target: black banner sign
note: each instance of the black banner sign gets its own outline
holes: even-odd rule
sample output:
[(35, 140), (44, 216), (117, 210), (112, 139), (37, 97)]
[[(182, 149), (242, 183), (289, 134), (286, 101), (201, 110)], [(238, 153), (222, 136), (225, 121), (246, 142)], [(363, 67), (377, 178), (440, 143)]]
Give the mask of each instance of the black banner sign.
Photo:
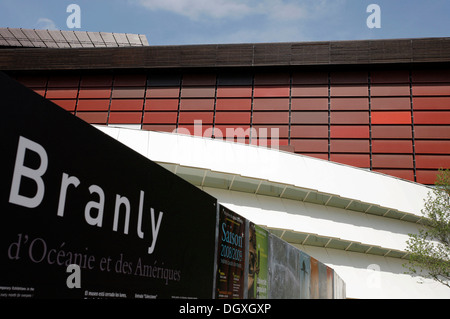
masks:
[(77, 298), (212, 298), (214, 291), (214, 263), (217, 203), (214, 198), (153, 162), (142, 156), (4, 75), (0, 73), (2, 156), (0, 246), (0, 297)]

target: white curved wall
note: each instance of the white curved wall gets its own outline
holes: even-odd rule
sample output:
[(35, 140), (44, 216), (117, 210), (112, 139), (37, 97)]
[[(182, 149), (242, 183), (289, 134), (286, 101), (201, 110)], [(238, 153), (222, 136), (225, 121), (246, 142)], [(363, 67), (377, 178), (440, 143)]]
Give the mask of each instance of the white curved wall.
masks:
[[(430, 189), (422, 185), (344, 165), (264, 148), (222, 141), (182, 135), (97, 126), (102, 131), (154, 161), (171, 165), (175, 167), (191, 167), (208, 172), (221, 172), (238, 177), (243, 176), (262, 181), (269, 181), (285, 185), (290, 185), (356, 201), (370, 205), (379, 206), (420, 217), (423, 201)], [(358, 243), (372, 247), (379, 247), (387, 251), (394, 250), (402, 255), (405, 249), (409, 233), (418, 232), (418, 225), (413, 222), (373, 215), (346, 209), (281, 198), (208, 187), (202, 187), (205, 191), (213, 195), (223, 204), (239, 214), (255, 223), (270, 228), (316, 235), (328, 238)], [(370, 249), (362, 253), (304, 245), (293, 243), (299, 248), (334, 269), (346, 283), (347, 291), (346, 295), (350, 298), (450, 298), (450, 289), (432, 281), (416, 278), (403, 273), (407, 270), (401, 265), (408, 260), (367, 253)]]

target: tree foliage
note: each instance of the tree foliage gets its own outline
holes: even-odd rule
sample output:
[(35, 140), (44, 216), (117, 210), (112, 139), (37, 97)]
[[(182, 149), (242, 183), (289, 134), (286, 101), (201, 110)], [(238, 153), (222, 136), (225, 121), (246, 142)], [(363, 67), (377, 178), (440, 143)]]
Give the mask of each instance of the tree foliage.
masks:
[(450, 288), (450, 186), (450, 170), (439, 170), (434, 189), (430, 191), (425, 201), (424, 209), (422, 211), (424, 217), (421, 222), (421, 228), (417, 234), (409, 234), (409, 238), (407, 242), (407, 252), (409, 252), (409, 263), (404, 265), (408, 270), (410, 274), (415, 274), (420, 275), (426, 278), (431, 278), (441, 283)]

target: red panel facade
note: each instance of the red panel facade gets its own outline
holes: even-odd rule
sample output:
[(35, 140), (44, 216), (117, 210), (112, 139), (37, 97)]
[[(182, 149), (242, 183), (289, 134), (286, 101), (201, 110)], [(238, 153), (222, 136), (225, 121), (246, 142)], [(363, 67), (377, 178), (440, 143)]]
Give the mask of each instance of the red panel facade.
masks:
[[(437, 169), (450, 167), (450, 71), (443, 69), (387, 69), (377, 68), (365, 71), (362, 67), (357, 70), (295, 70), (254, 72), (235, 69), (222, 74), (220, 70), (204, 72), (185, 72), (181, 70), (168, 73), (148, 71), (135, 72), (125, 70), (112, 72), (94, 71), (81, 71), (77, 74), (48, 73), (18, 74), (17, 79), (38, 93), (89, 123), (108, 125), (140, 125), (141, 129), (171, 132), (177, 129), (183, 134), (213, 134), (213, 128), (219, 137), (236, 139), (235, 132), (258, 132), (239, 139), (250, 144), (268, 137), (270, 146), (271, 130), (284, 150), (364, 168), (368, 168), (381, 173), (427, 184), (433, 184)], [(193, 127), (196, 120), (202, 120), (203, 127)]]

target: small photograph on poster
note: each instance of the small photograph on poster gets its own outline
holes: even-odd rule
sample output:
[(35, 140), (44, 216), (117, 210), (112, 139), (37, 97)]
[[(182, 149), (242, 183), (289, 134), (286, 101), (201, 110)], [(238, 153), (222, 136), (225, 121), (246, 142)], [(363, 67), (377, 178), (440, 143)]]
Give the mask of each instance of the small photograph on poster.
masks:
[(300, 287), (301, 285), (300, 294), (300, 298), (303, 299), (310, 299), (310, 293), (311, 271), (310, 256), (305, 253), (301, 251), (300, 252)]
[(268, 231), (261, 227), (249, 222), (249, 232), (248, 261), (248, 299), (268, 299)]
[(296, 299), (300, 298), (300, 289), (301, 285), (300, 280), (300, 251), (296, 248), (279, 238), (273, 235), (270, 235), (269, 246), (269, 272), (270, 290), (269, 299)]
[(220, 206), (219, 223), (218, 254), (216, 286), (216, 299), (244, 299), (244, 292), (245, 252), (245, 219), (227, 208)]

